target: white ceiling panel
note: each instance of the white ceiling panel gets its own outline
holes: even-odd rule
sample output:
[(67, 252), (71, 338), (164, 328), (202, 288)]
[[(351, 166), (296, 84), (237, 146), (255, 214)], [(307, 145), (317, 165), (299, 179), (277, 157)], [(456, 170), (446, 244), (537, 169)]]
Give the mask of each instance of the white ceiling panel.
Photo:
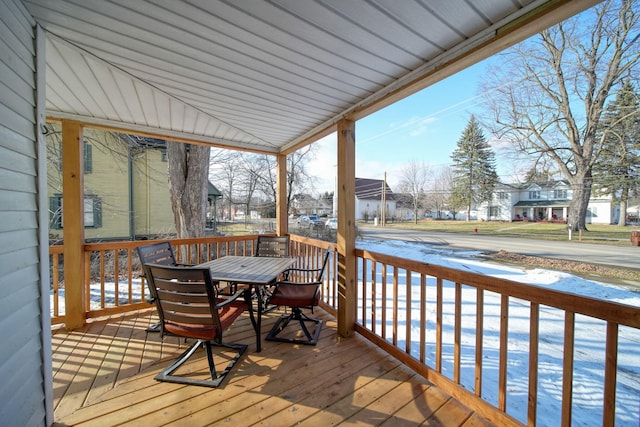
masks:
[[(317, 133), (322, 133), (344, 117), (357, 119), (414, 92), (503, 47), (591, 6), (594, 0), (187, 0), (24, 0), (29, 11), (47, 33), (47, 115), (172, 138), (264, 152), (287, 152)], [(499, 31), (508, 27), (516, 31)]]

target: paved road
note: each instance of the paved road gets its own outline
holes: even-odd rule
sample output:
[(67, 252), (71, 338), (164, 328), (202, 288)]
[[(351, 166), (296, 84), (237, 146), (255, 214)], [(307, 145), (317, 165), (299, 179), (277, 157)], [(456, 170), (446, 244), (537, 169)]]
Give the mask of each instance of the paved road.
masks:
[(628, 246), (615, 246), (585, 243), (574, 240), (570, 241), (552, 241), (529, 239), (522, 239), (481, 234), (474, 235), (408, 230), (373, 228), (375, 227), (359, 227), (364, 238), (370, 238), (417, 241), (454, 248), (473, 249), (483, 251), (493, 251), (504, 250), (520, 254), (578, 261), (640, 270), (640, 247)]

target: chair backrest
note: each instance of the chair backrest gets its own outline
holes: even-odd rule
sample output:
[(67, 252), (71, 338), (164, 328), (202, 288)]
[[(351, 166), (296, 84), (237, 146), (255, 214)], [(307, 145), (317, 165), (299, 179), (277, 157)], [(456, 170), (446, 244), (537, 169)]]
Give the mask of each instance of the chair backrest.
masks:
[(298, 282), (321, 283), (323, 279), (331, 253), (331, 251), (326, 251), (324, 255), (322, 263), (319, 267), (313, 268), (291, 268), (285, 272), (286, 277), (285, 281)]
[(212, 282), (209, 269), (205, 268), (183, 267), (177, 267), (154, 264), (146, 264), (149, 275), (149, 282), (156, 296), (156, 305), (162, 326), (162, 333), (186, 337), (210, 340), (221, 339), (223, 329), (218, 311), (216, 307), (217, 296), (216, 289)]
[(258, 235), (255, 256), (262, 257), (285, 257), (289, 256), (289, 236), (274, 236)]
[(154, 264), (170, 266), (176, 265), (176, 261), (172, 247), (170, 242), (166, 241), (137, 247), (137, 253), (142, 264)]
[(142, 265), (143, 271), (142, 277), (147, 280), (151, 299), (153, 300), (156, 298), (154, 289), (151, 285), (152, 278), (147, 268), (147, 264), (153, 264), (169, 266), (174, 266), (177, 264), (175, 258), (173, 250), (170, 242), (165, 241), (148, 245), (140, 246), (136, 248), (139, 259)]

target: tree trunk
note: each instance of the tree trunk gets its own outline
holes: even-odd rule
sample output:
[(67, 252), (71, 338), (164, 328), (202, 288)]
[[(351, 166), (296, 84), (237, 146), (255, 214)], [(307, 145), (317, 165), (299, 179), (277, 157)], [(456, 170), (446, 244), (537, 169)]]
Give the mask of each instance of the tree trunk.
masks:
[(586, 224), (586, 218), (587, 210), (591, 194), (592, 182), (591, 172), (589, 171), (586, 176), (573, 176), (571, 180), (572, 192), (573, 193), (571, 202), (569, 206), (568, 219), (568, 226), (574, 231), (587, 231)]
[(169, 182), (171, 202), (177, 234), (178, 238), (200, 237), (204, 236), (206, 220), (206, 214), (210, 147), (173, 142), (167, 141), (167, 157), (169, 165)]
[(626, 226), (627, 208), (627, 200), (623, 199), (620, 203), (619, 207), (620, 211), (618, 221), (618, 226)]

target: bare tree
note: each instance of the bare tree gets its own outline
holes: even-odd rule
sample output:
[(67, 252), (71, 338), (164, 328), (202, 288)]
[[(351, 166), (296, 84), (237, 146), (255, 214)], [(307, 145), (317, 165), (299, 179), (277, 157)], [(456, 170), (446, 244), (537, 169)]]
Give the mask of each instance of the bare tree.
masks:
[(427, 205), (436, 213), (436, 217), (440, 218), (442, 213), (447, 206), (453, 184), (453, 172), (451, 166), (444, 166), (433, 172), (434, 180), (427, 198)]
[[(307, 173), (307, 165), (313, 155), (314, 149), (311, 144), (287, 156), (287, 171), (286, 175), (287, 183), (287, 209), (290, 205), (293, 195), (302, 193), (308, 190), (312, 185), (313, 178)], [(264, 155), (260, 164), (261, 170), (259, 177), (258, 187), (263, 194), (275, 204), (277, 192), (276, 173), (277, 168), (275, 156)]]
[(503, 60), (489, 74), (490, 101), (495, 123), (494, 132), (534, 159), (545, 157), (552, 159), (566, 179), (571, 183), (573, 196), (569, 211), (569, 221), (574, 231), (586, 230), (585, 220), (592, 187), (592, 170), (601, 148), (597, 133), (605, 103), (614, 87), (619, 85), (622, 78), (637, 69), (639, 58), (638, 2), (630, 0), (608, 0), (589, 11), (546, 30), (539, 35), (514, 47), (501, 56)]
[(409, 194), (411, 198), (414, 219), (414, 223), (418, 224), (418, 211), (423, 205), (425, 194), (426, 185), (430, 176), (430, 168), (423, 162), (413, 160), (404, 165), (400, 171), (400, 188), (401, 192)]
[(169, 166), (169, 185), (171, 202), (178, 238), (199, 237), (204, 236), (206, 221), (206, 214), (210, 147), (167, 141), (167, 158)]

